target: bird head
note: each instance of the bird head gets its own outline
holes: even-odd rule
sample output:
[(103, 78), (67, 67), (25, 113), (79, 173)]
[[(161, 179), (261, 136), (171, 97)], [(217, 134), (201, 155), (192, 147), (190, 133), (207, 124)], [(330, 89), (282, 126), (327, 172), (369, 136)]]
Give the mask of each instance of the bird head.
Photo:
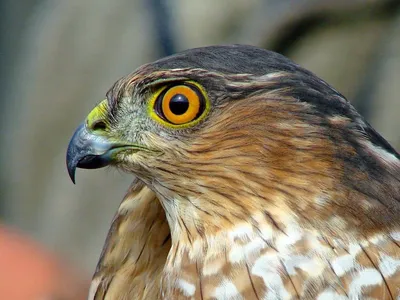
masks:
[[(214, 230), (252, 217), (255, 224), (271, 217), (277, 225), (287, 219), (295, 219), (316, 226), (322, 224), (329, 231), (331, 226), (337, 226), (337, 221), (327, 222), (333, 214), (349, 221), (348, 225), (372, 228), (372, 224), (361, 221), (353, 211), (361, 211), (372, 215), (375, 209), (387, 209), (369, 199), (384, 198), (389, 180), (383, 180), (382, 173), (389, 175), (390, 165), (398, 164), (398, 153), (368, 125), (345, 98), (321, 79), (279, 54), (249, 46), (234, 45), (230, 46), (214, 46), (189, 50), (143, 66), (131, 74), (117, 81), (107, 94), (107, 98), (91, 111), (83, 124), (79, 126), (68, 147), (67, 162), (70, 177), (74, 180), (76, 168), (96, 168), (113, 165), (135, 175), (157, 194), (163, 204), (170, 222), (178, 218), (199, 220), (209, 218)], [(378, 182), (374, 188), (368, 187), (370, 180)], [(389, 203), (395, 199), (391, 196), (382, 200)], [(194, 226), (206, 226), (194, 220)], [(218, 222), (213, 221), (215, 215), (219, 217)]]

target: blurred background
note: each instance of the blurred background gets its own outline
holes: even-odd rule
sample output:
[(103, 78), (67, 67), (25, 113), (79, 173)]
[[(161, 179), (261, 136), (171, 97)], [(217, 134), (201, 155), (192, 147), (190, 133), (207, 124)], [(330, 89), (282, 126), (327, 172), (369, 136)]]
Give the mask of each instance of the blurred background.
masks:
[(89, 279), (99, 257), (112, 217), (132, 178), (115, 170), (78, 171), (76, 186), (71, 183), (65, 167), (65, 150), (75, 128), (104, 96), (109, 87), (120, 77), (132, 71), (142, 64), (183, 49), (213, 44), (236, 43), (251, 44), (280, 52), (323, 78), (348, 98), (366, 118), (395, 148), (400, 149), (400, 1), (380, 0), (175, 0), (25, 0), (0, 0), (0, 83), (2, 94), (0, 98), (1, 145), (0, 150), (0, 214), (3, 227), (12, 228), (25, 236), (40, 249), (56, 255), (57, 259), (75, 267), (81, 277)]

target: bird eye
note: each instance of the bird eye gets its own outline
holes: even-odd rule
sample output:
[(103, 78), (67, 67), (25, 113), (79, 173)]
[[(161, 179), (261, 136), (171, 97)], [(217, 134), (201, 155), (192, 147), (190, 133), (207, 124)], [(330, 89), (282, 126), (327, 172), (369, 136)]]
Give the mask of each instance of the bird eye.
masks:
[(205, 99), (200, 91), (194, 86), (190, 84), (183, 84), (170, 87), (162, 92), (155, 102), (154, 108), (158, 116), (172, 124), (181, 125), (195, 120), (202, 115), (206, 106)]

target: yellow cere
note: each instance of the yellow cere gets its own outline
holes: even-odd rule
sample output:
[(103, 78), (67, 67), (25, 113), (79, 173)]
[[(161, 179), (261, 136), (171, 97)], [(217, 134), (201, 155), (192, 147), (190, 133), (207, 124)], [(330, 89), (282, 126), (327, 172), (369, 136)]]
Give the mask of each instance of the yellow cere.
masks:
[(88, 117), (87, 115), (87, 120), (86, 120), (88, 128), (93, 128), (94, 125), (97, 121), (102, 120), (102, 122), (108, 123), (107, 122), (106, 114), (107, 112), (107, 99), (106, 99), (102, 101), (89, 113)]

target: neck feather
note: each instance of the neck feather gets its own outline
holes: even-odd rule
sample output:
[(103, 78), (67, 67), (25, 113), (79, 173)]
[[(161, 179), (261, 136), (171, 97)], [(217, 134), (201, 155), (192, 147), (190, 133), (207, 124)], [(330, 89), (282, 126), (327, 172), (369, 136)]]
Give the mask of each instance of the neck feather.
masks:
[(140, 181), (135, 180), (121, 204), (115, 216), (92, 281), (89, 299), (125, 299), (128, 294), (130, 298), (139, 299), (159, 299), (161, 274), (167, 258), (171, 245), (168, 223), (160, 203), (153, 192)]

